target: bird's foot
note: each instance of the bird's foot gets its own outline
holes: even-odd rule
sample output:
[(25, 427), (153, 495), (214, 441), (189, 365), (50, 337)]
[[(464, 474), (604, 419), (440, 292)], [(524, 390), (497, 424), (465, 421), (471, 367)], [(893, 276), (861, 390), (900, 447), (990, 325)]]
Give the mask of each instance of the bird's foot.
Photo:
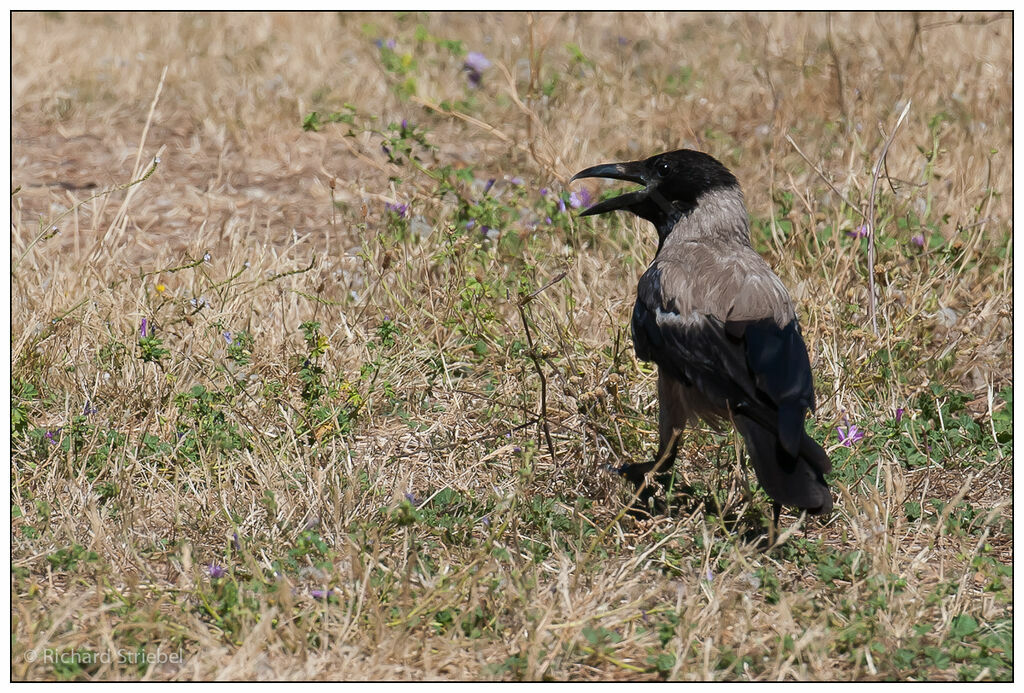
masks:
[(627, 464), (611, 469), (615, 473), (630, 480), (636, 488), (640, 489), (633, 509), (644, 515), (659, 514), (666, 514), (673, 502), (684, 494), (692, 493), (694, 489), (688, 486), (681, 486), (671, 470), (660, 471), (658, 461)]

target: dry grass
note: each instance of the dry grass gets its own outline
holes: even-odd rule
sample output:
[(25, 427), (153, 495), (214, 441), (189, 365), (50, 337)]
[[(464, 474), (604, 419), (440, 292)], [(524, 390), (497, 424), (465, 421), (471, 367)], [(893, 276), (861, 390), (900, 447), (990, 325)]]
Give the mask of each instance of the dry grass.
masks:
[[(1007, 15), (784, 15), (13, 15), (12, 229), (12, 676), (16, 679), (547, 679), (814, 680), (1012, 678), (1012, 407), (1011, 20)], [(569, 175), (587, 165), (682, 147), (705, 149), (728, 165), (743, 183), (759, 247), (795, 295), (816, 371), (819, 408), (809, 429), (833, 451), (837, 511), (824, 523), (784, 515), (786, 543), (767, 552), (757, 547), (767, 499), (744, 492), (731, 437), (688, 431), (680, 470), (705, 504), (643, 521), (622, 513), (630, 494), (605, 468), (653, 453), (654, 374), (633, 359), (627, 328), (636, 279), (654, 252), (654, 232), (633, 219), (579, 220), (553, 206)], [(868, 210), (873, 168), (906, 100), (913, 101), (877, 183), (879, 336), (869, 327), (865, 241), (850, 238)], [(427, 134), (419, 166), (390, 162), (381, 145), (389, 123), (405, 120)], [(459, 41), (494, 62), (471, 89), (457, 49), (439, 40)], [(307, 114), (343, 112), (354, 105), (354, 121), (302, 131)], [(834, 428), (846, 419), (868, 431), (851, 449), (837, 444)], [(497, 239), (478, 233), (487, 213), (497, 215)], [(386, 203), (410, 205), (410, 219), (387, 213)], [(134, 651), (159, 660), (147, 666), (126, 659)], [(516, 298), (545, 287), (519, 312)], [(158, 342), (138, 339), (143, 318)]]

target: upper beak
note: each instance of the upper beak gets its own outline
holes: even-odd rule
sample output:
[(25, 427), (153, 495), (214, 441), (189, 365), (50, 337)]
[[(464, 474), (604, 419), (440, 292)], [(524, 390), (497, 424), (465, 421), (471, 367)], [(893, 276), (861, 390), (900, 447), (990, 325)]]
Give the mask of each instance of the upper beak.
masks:
[[(582, 178), (605, 178), (623, 180), (643, 185), (647, 184), (643, 162), (618, 163), (597, 165), (580, 171), (571, 178), (569, 182)], [(646, 198), (648, 194), (646, 189), (624, 194), (598, 203), (581, 212), (579, 216), (587, 216), (630, 207)]]

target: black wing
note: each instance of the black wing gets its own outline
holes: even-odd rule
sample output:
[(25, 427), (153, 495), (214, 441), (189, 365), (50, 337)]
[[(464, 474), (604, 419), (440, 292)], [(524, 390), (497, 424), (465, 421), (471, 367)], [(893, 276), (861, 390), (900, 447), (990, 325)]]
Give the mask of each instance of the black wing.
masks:
[(795, 319), (782, 328), (770, 317), (758, 320), (728, 321), (696, 311), (683, 316), (673, 310), (674, 305), (662, 295), (660, 270), (654, 265), (641, 279), (632, 322), (635, 349), (638, 359), (654, 362), (700, 392), (723, 412), (743, 413), (776, 433), (784, 449), (795, 455), (800, 448), (804, 432), (804, 416), (807, 409), (814, 407), (813, 381), (807, 351)]

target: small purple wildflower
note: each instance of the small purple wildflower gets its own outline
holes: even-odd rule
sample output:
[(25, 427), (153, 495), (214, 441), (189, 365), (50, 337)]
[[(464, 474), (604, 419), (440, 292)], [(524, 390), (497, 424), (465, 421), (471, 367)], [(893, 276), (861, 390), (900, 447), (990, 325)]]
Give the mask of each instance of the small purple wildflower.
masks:
[(148, 336), (147, 331), (148, 321), (146, 317), (141, 320), (140, 331), (140, 337), (145, 338)]
[(550, 225), (552, 224), (552, 220), (550, 216), (546, 216), (545, 219), (546, 224)]
[(394, 38), (385, 39), (376, 39), (375, 43), (378, 48), (386, 48), (393, 51), (396, 47), (396, 42)]
[(510, 183), (517, 186), (521, 186), (524, 185), (524, 180), (518, 176), (514, 176), (509, 179)]
[(641, 609), (641, 615), (642, 619), (645, 624), (649, 622), (648, 615), (647, 611), (645, 609)]
[(895, 420), (897, 423), (900, 422), (903, 416), (904, 412), (904, 408), (900, 407), (896, 409)]
[[(53, 445), (57, 445), (59, 441), (55, 440), (54, 431), (47, 431), (45, 435), (46, 439)], [(60, 428), (56, 431), (59, 433)]]
[(483, 71), (491, 66), (491, 62), (482, 54), (478, 52), (469, 52), (464, 62), (463, 68), (467, 73), (467, 77), (472, 87), (477, 89), (481, 84)]
[(704, 578), (708, 583), (713, 582), (714, 578), (714, 574), (710, 568), (706, 568)]
[(232, 545), (236, 551), (241, 551), (242, 547), (241, 548), (241, 543), (237, 532), (233, 532)]
[(481, 522), (484, 526), (489, 527), (491, 523), (490, 520), (489, 516), (486, 515), (481, 518)]
[(588, 206), (592, 199), (590, 193), (584, 188), (577, 192), (570, 193), (569, 204), (575, 209), (585, 206)]
[(232, 342), (232, 336), (231, 332), (227, 331), (225, 331), (222, 336), (223, 336), (226, 342), (230, 345)]
[(856, 424), (852, 424), (847, 427), (837, 427), (837, 434), (840, 443), (847, 447), (851, 447), (853, 443), (857, 442), (864, 438), (865, 434)]
[(492, 65), (488, 58), (481, 53), (473, 51), (467, 54), (465, 61), (466, 67), (480, 72), (484, 71)]
[(467, 230), (471, 230), (475, 227), (477, 223), (475, 219), (471, 219), (465, 223), (465, 227)]
[(224, 577), (226, 574), (226, 570), (222, 567), (216, 564), (211, 562), (208, 566), (207, 571), (210, 577), (215, 579)]
[(910, 240), (915, 245), (921, 248), (923, 248), (925, 244), (925, 239), (923, 234), (919, 233), (912, 236)]
[(869, 235), (868, 227), (865, 225), (859, 225), (855, 230), (846, 232), (846, 235), (853, 238), (863, 238)]
[(91, 405), (91, 401), (87, 400), (84, 406), (83, 411), (83, 415), (91, 415), (97, 413), (98, 410), (93, 406)]
[(494, 178), (492, 178), (487, 181), (483, 190), (483, 195), (486, 195), (491, 189), (496, 182)]
[(559, 212), (564, 213), (566, 212), (566, 205), (564, 200), (560, 197), (558, 201), (558, 204)]
[(385, 207), (390, 212), (403, 219), (408, 216), (408, 204), (392, 203), (386, 203)]
[(409, 493), (404, 494), (406, 499), (409, 503), (415, 507), (417, 507), (420, 505), (420, 501), (417, 500), (413, 493), (409, 492)]
[(313, 598), (319, 600), (323, 600), (327, 599), (333, 595), (333, 590), (329, 589), (328, 590), (314, 589), (310, 593)]
[(408, 130), (408, 124), (407, 119), (403, 118), (401, 122), (401, 129), (403, 132)]
[(520, 453), (522, 450), (522, 448), (518, 445), (513, 447), (513, 453)]
[(540, 188), (539, 193), (541, 197), (546, 197), (548, 193), (548, 188), (544, 187)]

